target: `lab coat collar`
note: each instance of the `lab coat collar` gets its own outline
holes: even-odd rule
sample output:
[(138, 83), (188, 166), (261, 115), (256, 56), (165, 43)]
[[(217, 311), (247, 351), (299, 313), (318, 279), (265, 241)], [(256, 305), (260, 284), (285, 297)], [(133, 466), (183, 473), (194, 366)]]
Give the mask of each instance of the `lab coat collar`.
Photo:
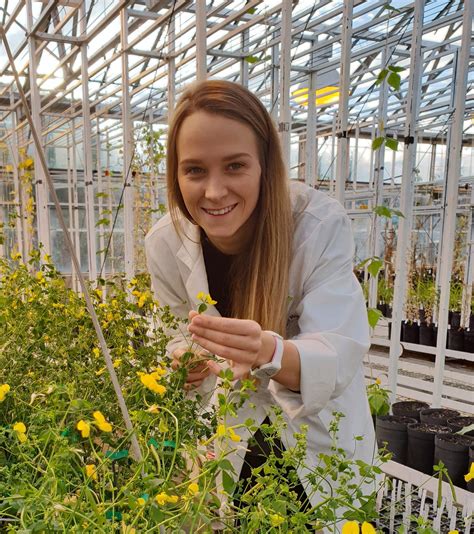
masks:
[[(200, 233), (199, 226), (193, 224), (186, 220), (181, 221), (182, 231), (182, 243), (176, 254), (178, 260), (186, 267), (189, 274), (184, 277), (184, 281), (189, 301), (194, 304), (198, 305), (198, 301), (196, 297), (199, 292), (203, 292), (209, 295), (209, 286), (200, 238)], [(220, 314), (214, 306), (209, 306), (207, 312), (209, 315), (220, 316)]]

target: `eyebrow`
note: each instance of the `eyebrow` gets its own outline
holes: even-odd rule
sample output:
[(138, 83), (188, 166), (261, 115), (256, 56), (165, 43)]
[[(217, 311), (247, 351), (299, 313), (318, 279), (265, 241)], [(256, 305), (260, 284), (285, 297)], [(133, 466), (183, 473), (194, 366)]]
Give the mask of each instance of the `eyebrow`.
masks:
[[(247, 153), (238, 153), (236, 154), (230, 155), (223, 158), (223, 161), (227, 161), (243, 157), (251, 157), (251, 155)], [(180, 161), (179, 164), (182, 165), (201, 162), (201, 159), (196, 159), (191, 158)]]

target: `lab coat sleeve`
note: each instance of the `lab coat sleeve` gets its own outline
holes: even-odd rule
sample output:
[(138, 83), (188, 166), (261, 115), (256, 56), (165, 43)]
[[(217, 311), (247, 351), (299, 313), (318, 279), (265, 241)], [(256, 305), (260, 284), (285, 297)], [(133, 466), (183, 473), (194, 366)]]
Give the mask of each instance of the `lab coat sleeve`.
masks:
[(272, 379), (267, 386), (276, 402), (292, 418), (317, 414), (333, 399), (338, 397), (352, 381), (370, 345), (369, 331), (366, 308), (362, 290), (353, 272), (352, 264), (354, 247), (350, 221), (345, 213), (339, 211), (319, 222), (303, 244), (304, 272), (303, 296), (297, 307), (299, 334), (290, 340), (298, 349), (301, 364), (300, 391), (295, 393)]
[[(169, 306), (171, 313), (179, 320), (187, 319), (190, 307), (186, 300), (186, 295), (183, 284), (178, 281), (176, 276), (177, 270), (170, 260), (173, 256), (166, 243), (159, 243), (151, 236), (147, 236), (145, 243), (145, 248), (148, 271), (150, 272), (152, 289), (156, 300), (159, 302), (160, 306)], [(164, 327), (165, 334), (173, 338), (167, 345), (167, 350), (170, 354), (175, 350), (179, 348), (187, 348), (189, 344), (184, 337), (186, 325), (181, 322), (178, 329), (173, 329)], [(173, 276), (169, 276), (172, 272)]]

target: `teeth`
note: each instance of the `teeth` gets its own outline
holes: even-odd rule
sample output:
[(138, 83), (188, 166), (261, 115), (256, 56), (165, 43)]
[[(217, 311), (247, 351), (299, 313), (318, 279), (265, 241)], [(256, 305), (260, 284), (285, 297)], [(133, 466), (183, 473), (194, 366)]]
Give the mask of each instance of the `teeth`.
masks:
[(233, 206), (232, 206), (218, 210), (213, 210), (203, 208), (208, 213), (212, 215), (223, 215), (233, 210), (235, 206), (234, 204)]

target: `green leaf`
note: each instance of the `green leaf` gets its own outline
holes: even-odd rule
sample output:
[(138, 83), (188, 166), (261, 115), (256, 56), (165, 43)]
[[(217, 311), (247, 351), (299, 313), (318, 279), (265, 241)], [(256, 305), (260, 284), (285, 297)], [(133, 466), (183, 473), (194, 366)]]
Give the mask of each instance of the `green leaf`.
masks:
[(387, 69), (383, 69), (379, 74), (376, 80), (375, 85), (379, 85), (383, 82), (386, 77), (388, 73), (388, 71)]
[(248, 63), (253, 64), (259, 61), (259, 58), (255, 56), (247, 56), (244, 58)]
[(256, 12), (256, 8), (251, 8), (247, 10), (246, 13), (249, 14), (254, 14)]
[(388, 84), (394, 89), (398, 91), (400, 89), (400, 85), (401, 79), (399, 74), (393, 72), (388, 76), (387, 80)]
[(368, 267), (368, 271), (372, 277), (376, 277), (378, 274), (383, 265), (383, 261), (381, 260), (375, 259), (370, 262), (370, 263)]
[(388, 66), (388, 70), (392, 72), (398, 73), (404, 71), (405, 69), (404, 67), (390, 66)]
[(387, 147), (394, 151), (397, 151), (398, 147), (398, 140), (396, 139), (387, 137), (385, 140), (385, 143)]
[(392, 212), (393, 214), (398, 216), (399, 217), (405, 218), (404, 214), (399, 210), (393, 209), (392, 208)]
[(128, 450), (124, 449), (116, 452), (108, 451), (106, 451), (105, 456), (111, 460), (114, 461), (122, 459), (127, 458), (129, 454)]
[(222, 472), (223, 487), (227, 494), (232, 495), (235, 487), (235, 482), (232, 476), (227, 473), (227, 471)]
[(382, 312), (380, 310), (372, 308), (368, 308), (367, 312), (368, 316), (368, 321), (371, 328), (375, 328), (379, 320), (382, 316)]
[(207, 305), (205, 303), (201, 303), (198, 307), (198, 310), (197, 310), (199, 314), (200, 314), (206, 311), (207, 309)]
[(392, 210), (388, 207), (383, 205), (379, 205), (379, 206), (374, 207), (373, 211), (376, 215), (387, 218), (387, 219), (391, 219), (392, 215)]
[(110, 224), (110, 220), (106, 218), (100, 218), (95, 225), (97, 227), (102, 225), (106, 225)]
[(374, 151), (380, 148), (383, 144), (385, 140), (385, 137), (381, 136), (374, 139), (372, 143), (372, 150), (374, 150)]

